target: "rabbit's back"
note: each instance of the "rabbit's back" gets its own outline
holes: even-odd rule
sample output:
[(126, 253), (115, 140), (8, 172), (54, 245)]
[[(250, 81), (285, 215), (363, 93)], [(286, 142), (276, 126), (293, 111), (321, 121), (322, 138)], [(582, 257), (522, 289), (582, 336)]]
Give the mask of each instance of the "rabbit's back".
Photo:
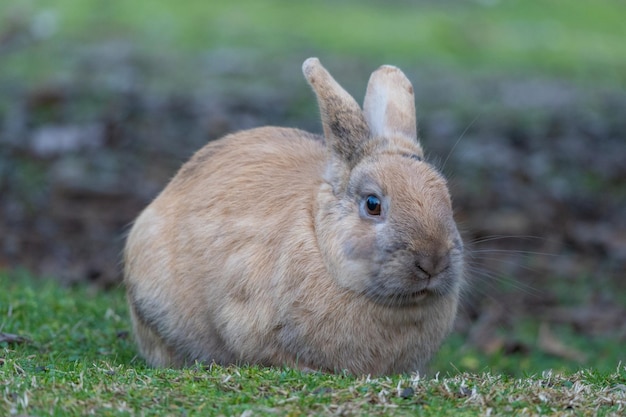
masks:
[(281, 259), (295, 244), (310, 252), (304, 240), (314, 235), (311, 213), (325, 164), (325, 147), (321, 137), (294, 129), (274, 128), (260, 128), (226, 137), (210, 143), (200, 150), (184, 165), (166, 188), (138, 218), (129, 236), (125, 253), (126, 273), (125, 278), (141, 350), (153, 365), (181, 365), (191, 358), (202, 359), (209, 351), (212, 357), (203, 359), (227, 363), (241, 361), (241, 352), (234, 357), (221, 338), (229, 338), (226, 343), (245, 347), (245, 341), (236, 342), (239, 335), (257, 335), (261, 338), (271, 333), (267, 327), (276, 321), (276, 300), (285, 302), (287, 283), (266, 281), (284, 275), (285, 271), (276, 271), (286, 265), (293, 265), (294, 259)]

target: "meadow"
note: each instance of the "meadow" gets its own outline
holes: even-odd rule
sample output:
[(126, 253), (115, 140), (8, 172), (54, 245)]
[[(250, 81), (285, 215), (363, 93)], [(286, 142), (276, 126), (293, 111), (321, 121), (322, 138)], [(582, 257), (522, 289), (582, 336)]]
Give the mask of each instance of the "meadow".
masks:
[(360, 415), (459, 415), (514, 414), (537, 415), (620, 415), (626, 406), (626, 366), (617, 363), (613, 369), (599, 370), (592, 368), (566, 372), (546, 370), (520, 374), (503, 373), (493, 359), (474, 358), (478, 361), (491, 361), (492, 367), (485, 366), (480, 372), (462, 372), (455, 364), (455, 359), (463, 356), (447, 354), (463, 347), (456, 342), (449, 341), (433, 365), (448, 370), (429, 375), (408, 374), (383, 377), (333, 375), (282, 368), (230, 367), (198, 365), (182, 370), (148, 368), (137, 355), (130, 332), (124, 295), (120, 288), (105, 293), (84, 287), (63, 290), (53, 281), (42, 282), (26, 275), (2, 273), (0, 283), (4, 291), (0, 294), (0, 379), (2, 386), (1, 415), (53, 415), (57, 416), (102, 415)]
[[(623, 415), (626, 409), (624, 242), (626, 191), (623, 180), (626, 97), (626, 5), (620, 1), (493, 1), (265, 1), (131, 1), (55, 1), (0, 2), (0, 400), (0, 415), (452, 415)], [(420, 128), (430, 157), (449, 175), (458, 219), (467, 236), (471, 281), (455, 328), (425, 375), (359, 376), (306, 373), (290, 369), (198, 365), (182, 370), (150, 369), (136, 354), (120, 275), (119, 255), (127, 225), (173, 174), (182, 161), (205, 142), (230, 131), (270, 123), (320, 130), (315, 103), (301, 76), (300, 65), (307, 56), (318, 56), (355, 97), (360, 97), (369, 73), (383, 62), (398, 65), (414, 80)], [(50, 127), (82, 132), (73, 148), (59, 147)]]

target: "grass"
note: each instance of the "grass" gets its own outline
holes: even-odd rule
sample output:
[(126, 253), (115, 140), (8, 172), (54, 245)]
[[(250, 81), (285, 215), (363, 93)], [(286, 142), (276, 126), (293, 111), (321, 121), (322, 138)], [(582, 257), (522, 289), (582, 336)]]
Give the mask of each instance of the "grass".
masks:
[[(0, 272), (0, 333), (18, 335), (27, 339), (16, 342), (0, 342), (0, 415), (183, 415), (388, 415), (450, 415), (518, 414), (549, 414), (557, 412), (569, 415), (617, 415), (626, 409), (626, 367), (617, 363), (610, 369), (559, 373), (548, 371), (518, 375), (496, 372), (463, 372), (463, 363), (453, 365), (461, 370), (438, 373), (434, 376), (401, 375), (379, 378), (309, 373), (283, 368), (197, 366), (182, 370), (148, 368), (136, 355), (129, 329), (129, 324), (123, 291), (94, 292), (85, 287), (65, 289), (50, 280), (35, 280), (23, 274)], [(459, 345), (454, 339), (441, 351), (447, 355)]]
[(211, 56), (210, 51), (235, 48), (262, 61), (285, 61), (286, 56), (298, 55), (300, 63), (307, 55), (340, 56), (344, 59), (380, 63), (385, 62), (414, 67), (443, 67), (464, 73), (473, 72), (527, 73), (590, 80), (595, 83), (624, 84), (626, 75), (626, 28), (622, 21), (626, 5), (618, 0), (598, 0), (591, 5), (585, 1), (485, 1), (359, 2), (355, 0), (303, 2), (241, 0), (235, 3), (227, 0), (189, 0), (183, 5), (165, 0), (137, 1), (58, 0), (54, 2), (5, 2), (0, 5), (0, 26), (24, 28), (34, 40), (32, 46), (17, 49), (3, 57), (3, 71), (16, 77), (30, 76), (39, 79), (55, 74), (60, 77), (77, 62), (69, 53), (85, 53), (85, 45), (113, 42), (118, 50), (137, 48), (174, 63), (168, 67), (172, 77), (198, 64), (198, 58), (223, 60), (230, 56)]

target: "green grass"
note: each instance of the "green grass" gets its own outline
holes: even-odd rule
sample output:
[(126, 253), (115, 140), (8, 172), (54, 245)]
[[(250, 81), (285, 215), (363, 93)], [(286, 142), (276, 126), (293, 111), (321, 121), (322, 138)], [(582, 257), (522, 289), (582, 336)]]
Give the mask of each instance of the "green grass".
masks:
[[(0, 415), (177, 415), (241, 415), (248, 412), (257, 415), (362, 415), (414, 415), (483, 415), (488, 412), (543, 414), (565, 409), (577, 415), (615, 415), (626, 408), (626, 367), (616, 364), (610, 369), (560, 373), (536, 370), (526, 375), (501, 374), (495, 364), (492, 372), (468, 373), (454, 370), (439, 373), (436, 378), (405, 375), (376, 378), (310, 373), (281, 368), (197, 366), (182, 370), (148, 368), (136, 355), (129, 329), (129, 324), (123, 291), (95, 292), (83, 287), (64, 289), (51, 280), (35, 280), (20, 273), (0, 273), (0, 333), (12, 333), (29, 339), (20, 343), (0, 342)], [(450, 355), (460, 342), (454, 338), (441, 350), (444, 355)], [(453, 367), (468, 369), (461, 362)]]
[(458, 1), (384, 2), (347, 0), (341, 1), (324, 0), (320, 1), (242, 0), (235, 2), (228, 0), (187, 0), (184, 4), (163, 0), (110, 1), (84, 0), (58, 0), (34, 2), (3, 2), (0, 6), (0, 27), (28, 27), (35, 35), (35, 45), (4, 55), (3, 71), (18, 77), (26, 72), (43, 78), (52, 71), (61, 75), (76, 63), (70, 52), (85, 53), (84, 46), (114, 40), (118, 49), (137, 48), (170, 62), (170, 75), (174, 77), (187, 67), (197, 65), (198, 56), (219, 48), (244, 50), (258, 61), (273, 62), (279, 66), (286, 56), (334, 55), (345, 59), (377, 63), (386, 62), (415, 67), (443, 67), (464, 73), (480, 71), (520, 74), (545, 74), (550, 76), (592, 80), (596, 83), (623, 84), (626, 80), (626, 27), (623, 23), (626, 4), (621, 0), (573, 1), (564, 2), (558, 0)]

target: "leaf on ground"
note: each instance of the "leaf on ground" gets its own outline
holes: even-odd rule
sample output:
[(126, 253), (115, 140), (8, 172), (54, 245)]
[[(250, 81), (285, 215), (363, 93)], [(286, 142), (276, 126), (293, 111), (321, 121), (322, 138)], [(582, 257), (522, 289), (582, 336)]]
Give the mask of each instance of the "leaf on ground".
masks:
[(539, 329), (538, 340), (538, 347), (546, 353), (581, 363), (585, 363), (587, 359), (586, 355), (580, 351), (570, 346), (568, 346), (553, 333), (548, 324), (544, 322), (541, 325)]
[(11, 343), (19, 344), (24, 343), (28, 343), (32, 342), (28, 338), (21, 336), (9, 333), (0, 333), (0, 343), (4, 342)]
[(95, 123), (90, 125), (44, 125), (33, 132), (31, 143), (32, 150), (37, 156), (44, 157), (48, 157), (70, 153), (83, 149), (98, 149), (104, 144), (104, 129)]

